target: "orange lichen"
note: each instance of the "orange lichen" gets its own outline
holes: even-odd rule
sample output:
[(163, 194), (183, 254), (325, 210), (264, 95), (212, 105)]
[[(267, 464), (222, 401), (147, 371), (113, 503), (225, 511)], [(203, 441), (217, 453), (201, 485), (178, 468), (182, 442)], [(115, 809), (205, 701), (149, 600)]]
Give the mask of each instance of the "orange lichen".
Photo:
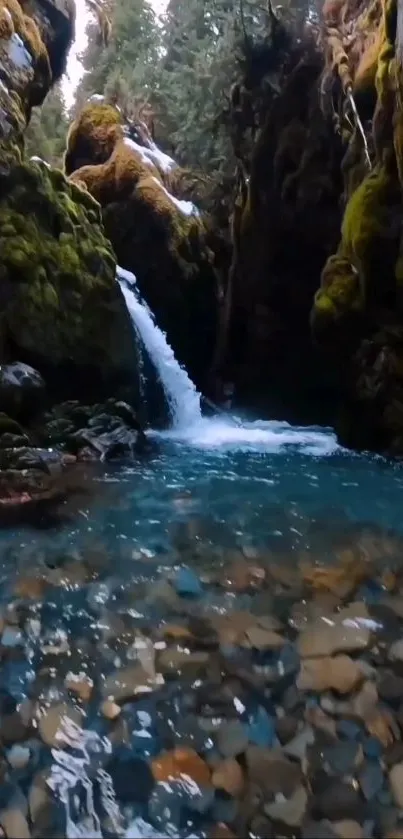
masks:
[(160, 176), (156, 168), (151, 165), (149, 167), (142, 159), (140, 154), (130, 148), (122, 138), (116, 144), (108, 160), (100, 165), (87, 165), (80, 168), (70, 176), (71, 181), (77, 183), (84, 183), (94, 198), (103, 205), (111, 201), (122, 200), (129, 198), (140, 181), (153, 178), (158, 182)]
[(106, 162), (111, 155), (116, 145), (123, 137), (123, 131), (120, 112), (114, 106), (102, 103), (88, 103), (83, 109), (76, 120), (72, 123), (68, 135), (64, 163), (66, 174), (71, 174), (79, 168), (87, 164), (97, 164)]
[(15, 0), (0, 0), (0, 39), (6, 41), (15, 34), (20, 37), (31, 57), (34, 76), (30, 83), (26, 85), (26, 90), (21, 92), (28, 108), (41, 104), (52, 83), (52, 73), (48, 53), (35, 20), (29, 14), (25, 14), (23, 4)]

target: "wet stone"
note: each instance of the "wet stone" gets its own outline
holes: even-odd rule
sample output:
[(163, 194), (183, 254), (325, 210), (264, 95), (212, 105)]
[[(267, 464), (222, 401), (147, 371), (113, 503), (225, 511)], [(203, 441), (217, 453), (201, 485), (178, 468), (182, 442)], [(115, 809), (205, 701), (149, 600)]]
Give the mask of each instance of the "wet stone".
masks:
[(329, 690), (334, 690), (341, 694), (349, 693), (358, 687), (363, 680), (363, 675), (358, 663), (348, 656), (344, 655), (340, 655), (333, 657), (326, 657), (315, 659), (304, 659), (301, 664), (301, 669), (296, 682), (297, 686), (300, 690), (307, 691), (321, 692)]
[(194, 678), (204, 673), (209, 663), (210, 659), (209, 653), (201, 651), (190, 652), (186, 650), (171, 648), (170, 647), (158, 654), (158, 669), (165, 675), (173, 675), (182, 674), (189, 678)]
[(15, 744), (7, 753), (7, 760), (12, 769), (18, 771), (24, 769), (28, 764), (30, 760), (31, 753), (29, 748), (21, 745)]
[(312, 805), (314, 811), (319, 817), (335, 821), (343, 819), (350, 819), (362, 823), (365, 817), (366, 809), (362, 799), (357, 789), (352, 784), (339, 781), (334, 781), (322, 793), (315, 795)]
[(198, 577), (191, 569), (183, 567), (177, 573), (173, 581), (174, 588), (177, 594), (182, 597), (200, 597), (203, 592), (203, 587)]
[(217, 765), (212, 774), (212, 782), (213, 786), (224, 791), (233, 796), (238, 796), (242, 793), (244, 786), (244, 775), (240, 765), (234, 758), (228, 758)]
[(384, 673), (380, 674), (380, 678), (378, 680), (378, 690), (379, 696), (387, 702), (398, 703), (402, 701), (403, 697), (403, 677), (400, 677), (391, 672), (389, 673)]
[(328, 820), (324, 820), (319, 822), (312, 822), (310, 821), (304, 825), (301, 835), (301, 839), (338, 839), (338, 835)]
[(371, 634), (371, 623), (369, 614), (365, 604), (360, 602), (343, 609), (338, 613), (332, 614), (329, 618), (321, 617), (305, 627), (300, 634), (298, 642), (299, 652), (302, 658), (329, 656), (339, 652), (350, 652), (359, 651), (367, 648), (370, 642)]
[(281, 794), (286, 797), (290, 797), (300, 783), (302, 778), (302, 773), (299, 764), (291, 761), (286, 758), (280, 750), (274, 749), (265, 749), (251, 744), (246, 751), (245, 756), (248, 780), (252, 783), (263, 789), (266, 796)]
[(353, 773), (362, 760), (362, 747), (357, 743), (353, 741), (342, 741), (330, 746), (324, 748), (322, 754), (323, 764), (325, 768), (329, 767), (331, 774), (344, 776), (342, 775)]
[(301, 784), (294, 792), (290, 798), (285, 798), (280, 792), (276, 797), (274, 802), (269, 804), (265, 804), (264, 809), (265, 813), (272, 819), (280, 822), (289, 826), (296, 827), (300, 825), (303, 821), (306, 809), (308, 797), (307, 792)]
[(106, 769), (112, 780), (115, 792), (118, 799), (122, 804), (139, 803), (145, 804), (149, 799), (155, 783), (151, 769), (146, 761), (136, 757), (132, 757), (129, 753), (124, 753), (121, 758), (117, 756), (107, 763)]
[(5, 714), (0, 717), (0, 737), (5, 744), (11, 744), (25, 740), (29, 736), (30, 728), (30, 721), (24, 720), (20, 712), (16, 711), (10, 714)]
[(65, 733), (69, 726), (77, 727), (81, 727), (83, 719), (82, 714), (73, 706), (65, 702), (61, 702), (41, 709), (38, 715), (38, 728), (41, 739), (49, 746), (63, 748), (66, 744)]
[(305, 759), (307, 750), (309, 746), (312, 746), (315, 740), (315, 735), (311, 726), (306, 725), (296, 736), (295, 738), (288, 743), (283, 749), (284, 754), (301, 762)]
[(389, 779), (391, 790), (393, 797), (394, 801), (399, 808), (403, 808), (403, 762), (394, 765), (390, 770), (389, 775)]
[(217, 734), (217, 745), (220, 752), (224, 757), (235, 757), (245, 751), (248, 745), (249, 740), (247, 727), (236, 719), (235, 721), (225, 722), (220, 728)]
[(135, 663), (117, 670), (108, 677), (102, 687), (102, 692), (104, 697), (114, 702), (123, 703), (128, 701), (142, 694), (147, 693), (160, 686), (161, 682), (158, 678), (153, 678), (144, 668), (140, 663)]
[(362, 826), (358, 822), (350, 820), (343, 820), (341, 821), (333, 822), (331, 826), (335, 833), (337, 837), (340, 837), (340, 839), (363, 839), (364, 835)]
[(289, 715), (285, 715), (285, 716), (278, 718), (275, 725), (276, 735), (281, 745), (285, 745), (293, 739), (297, 734), (301, 722), (299, 718)]
[(23, 645), (23, 635), (21, 631), (16, 627), (8, 626), (4, 630), (1, 637), (1, 646), (8, 648), (11, 648)]
[(12, 807), (0, 811), (0, 824), (7, 839), (29, 839), (31, 835), (27, 820), (24, 814), (19, 809)]
[(247, 727), (247, 731), (249, 742), (264, 747), (272, 746), (275, 740), (275, 719), (268, 714), (264, 708), (260, 706), (251, 716)]
[(383, 787), (384, 777), (380, 764), (374, 761), (368, 761), (364, 767), (360, 771), (358, 777), (358, 781), (362, 792), (365, 798), (369, 801), (378, 796)]

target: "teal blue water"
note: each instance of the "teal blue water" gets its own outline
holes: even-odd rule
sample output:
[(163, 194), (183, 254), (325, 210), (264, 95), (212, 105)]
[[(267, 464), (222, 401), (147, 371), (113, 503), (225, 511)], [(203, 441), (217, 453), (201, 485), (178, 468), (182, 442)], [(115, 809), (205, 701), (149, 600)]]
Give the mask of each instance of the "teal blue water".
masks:
[[(48, 588), (24, 605), (24, 654), (4, 661), (0, 674), (0, 693), (7, 693), (8, 701), (18, 703), (33, 695), (42, 707), (65, 696), (64, 681), (67, 671), (88, 673), (98, 687), (111, 671), (133, 661), (132, 640), (138, 633), (148, 635), (164, 620), (172, 620), (169, 603), (161, 604), (153, 598), (156, 581), (164, 581), (181, 564), (195, 572), (189, 581), (197, 592), (196, 616), (208, 617), (214, 610), (247, 609), (256, 614), (270, 614), (277, 602), (270, 590), (257, 594), (245, 592), (237, 595), (205, 582), (207, 577), (240, 552), (257, 565), (267, 561), (295, 565), (302, 554), (317, 562), (332, 562), (344, 547), (360, 544), (379, 561), (400, 563), (403, 556), (402, 465), (371, 455), (358, 455), (339, 448), (331, 431), (318, 429), (294, 429), (281, 423), (240, 426), (207, 420), (191, 432), (154, 435), (154, 452), (137, 461), (86, 467), (85, 491), (58, 510), (60, 516), (0, 532), (0, 607), (19, 597), (16, 584), (23, 576), (46, 577)], [(141, 705), (128, 705), (122, 713), (131, 732), (129, 745), (110, 738), (111, 725), (102, 720), (97, 699), (87, 707), (80, 739), (66, 753), (38, 745), (39, 762), (54, 774), (55, 818), (53, 829), (72, 839), (89, 835), (98, 838), (111, 834), (99, 826), (98, 814), (106, 813), (98, 794), (111, 797), (127, 837), (170, 835), (174, 837), (205, 836), (205, 826), (212, 817), (194, 811), (182, 821), (180, 798), (173, 789), (163, 790), (171, 802), (169, 819), (165, 816), (167, 804), (163, 797), (147, 804), (124, 786), (128, 766), (134, 754), (144, 768), (152, 755), (181, 741), (183, 723), (192, 701), (192, 686), (168, 680), (160, 699), (146, 698)], [(139, 738), (135, 713), (139, 707), (150, 726), (152, 752), (142, 751), (149, 741)], [(94, 780), (99, 753), (107, 771)], [(253, 713), (255, 699), (246, 697), (247, 713)], [(95, 792), (110, 781), (114, 792)]]
[[(155, 452), (138, 461), (88, 468), (90, 492), (67, 506), (67, 521), (49, 529), (26, 527), (2, 533), (3, 555), (5, 547), (51, 552), (72, 551), (90, 543), (103, 544), (113, 557), (144, 551), (150, 569), (169, 561), (172, 549), (192, 540), (225, 549), (246, 546), (288, 553), (313, 546), (320, 536), (326, 548), (326, 538), (338, 540), (351, 528), (367, 527), (400, 532), (403, 528), (401, 505), (403, 486), (403, 465), (374, 455), (356, 454), (338, 447), (331, 431), (295, 429), (276, 424), (276, 440), (258, 442), (238, 439), (215, 443), (199, 434), (196, 440), (182, 442), (163, 435), (155, 439)], [(217, 429), (208, 432), (217, 438)]]

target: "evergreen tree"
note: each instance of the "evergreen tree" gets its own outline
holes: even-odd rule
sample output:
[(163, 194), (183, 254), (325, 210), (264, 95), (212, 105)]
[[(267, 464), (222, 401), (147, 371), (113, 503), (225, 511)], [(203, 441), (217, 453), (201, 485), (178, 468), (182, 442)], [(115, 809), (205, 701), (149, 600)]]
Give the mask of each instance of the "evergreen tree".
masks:
[(83, 56), (84, 74), (77, 91), (76, 105), (81, 106), (82, 102), (93, 94), (103, 94), (124, 105), (132, 97), (142, 94), (146, 97), (152, 92), (154, 75), (159, 59), (159, 34), (154, 12), (146, 0), (114, 0), (109, 5), (103, 4), (112, 24), (111, 35), (107, 46), (100, 46), (97, 36), (97, 26), (91, 23), (88, 29), (88, 46)]
[(29, 125), (25, 134), (25, 148), (28, 156), (39, 156), (51, 165), (61, 167), (69, 121), (65, 111), (63, 95), (60, 87), (58, 84), (50, 91), (41, 107), (33, 109)]

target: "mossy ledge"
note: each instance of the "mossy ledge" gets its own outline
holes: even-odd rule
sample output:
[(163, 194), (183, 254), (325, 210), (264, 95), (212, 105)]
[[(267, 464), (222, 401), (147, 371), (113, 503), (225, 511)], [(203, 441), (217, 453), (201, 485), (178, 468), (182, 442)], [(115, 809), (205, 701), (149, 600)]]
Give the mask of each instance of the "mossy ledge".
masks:
[(60, 369), (69, 377), (61, 387), (73, 389), (85, 388), (112, 391), (118, 382), (131, 383), (136, 367), (135, 345), (130, 322), (119, 286), (115, 280), (115, 256), (103, 232), (99, 205), (89, 194), (69, 183), (61, 171), (51, 169), (42, 163), (22, 161), (1, 175), (0, 206), (0, 287), (1, 291), (0, 360), (4, 361), (17, 357), (37, 366), (57, 388)]

